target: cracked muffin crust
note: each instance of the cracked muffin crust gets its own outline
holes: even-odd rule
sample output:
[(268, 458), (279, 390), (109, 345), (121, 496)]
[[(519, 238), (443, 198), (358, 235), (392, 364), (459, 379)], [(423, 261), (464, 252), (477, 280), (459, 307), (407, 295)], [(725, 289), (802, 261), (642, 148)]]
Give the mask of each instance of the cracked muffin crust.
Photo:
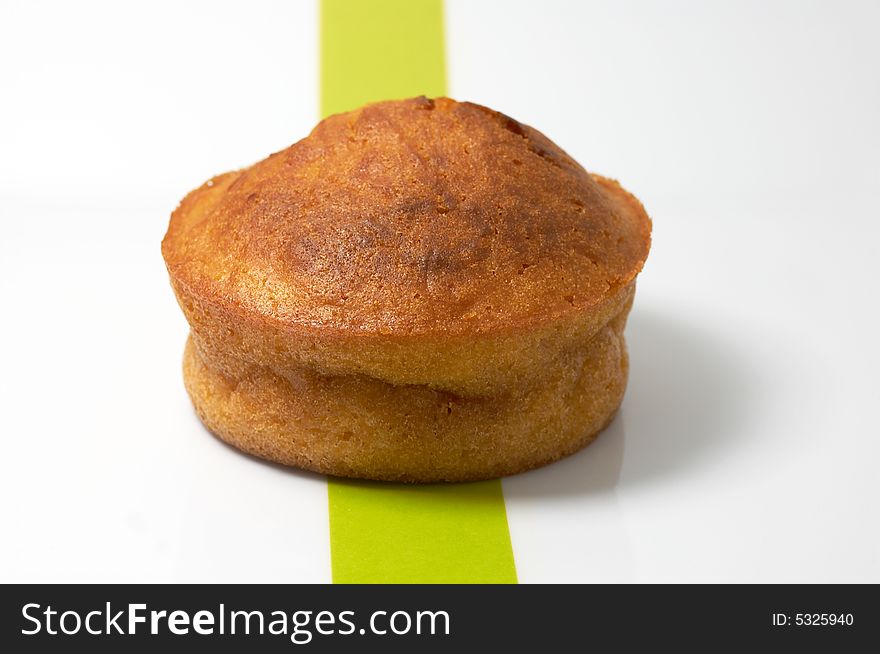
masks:
[(221, 438), (251, 453), (283, 463), (337, 475), (410, 481), (481, 479), (510, 474), (552, 461), (585, 445), (609, 422), (623, 397), (627, 368), (623, 329), (634, 291), (634, 281), (648, 254), (651, 224), (640, 203), (613, 181), (590, 174), (542, 134), (486, 107), (442, 98), (377, 103), (323, 120), (307, 138), (244, 170), (218, 176), (187, 196), (173, 214), (162, 248), (175, 293), (192, 328), (183, 366), (187, 388), (202, 421)]

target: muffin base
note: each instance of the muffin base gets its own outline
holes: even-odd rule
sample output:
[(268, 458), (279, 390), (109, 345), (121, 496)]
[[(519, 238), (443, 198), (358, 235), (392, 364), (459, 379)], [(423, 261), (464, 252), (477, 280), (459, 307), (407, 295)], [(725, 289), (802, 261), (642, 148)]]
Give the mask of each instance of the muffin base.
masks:
[(207, 428), (224, 441), (248, 453), (274, 462), (336, 476), (408, 482), (471, 481), (511, 475), (549, 463), (576, 452), (591, 442), (613, 418), (623, 398), (629, 365), (623, 334), (629, 303), (587, 342), (559, 353), (544, 369), (545, 377), (523, 392), (489, 397), (465, 397), (423, 385), (396, 385), (362, 375), (328, 376), (307, 368), (281, 372), (243, 362), (234, 376), (211, 363), (212, 357), (202, 351), (190, 336), (184, 354), (184, 382), (198, 415)]

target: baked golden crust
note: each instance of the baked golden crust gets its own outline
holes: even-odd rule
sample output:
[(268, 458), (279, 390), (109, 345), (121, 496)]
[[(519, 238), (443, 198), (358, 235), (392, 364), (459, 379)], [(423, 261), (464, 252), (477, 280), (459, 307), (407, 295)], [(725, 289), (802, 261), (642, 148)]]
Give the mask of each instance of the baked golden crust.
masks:
[(393, 385), (360, 375), (326, 376), (304, 368), (281, 375), (263, 366), (237, 363), (237, 369), (229, 375), (212, 354), (201, 352), (192, 338), (188, 340), (184, 360), (184, 380), (200, 420), (221, 439), (246, 452), (273, 461), (331, 475), (405, 482), (470, 481), (514, 474), (557, 460), (586, 446), (610, 422), (620, 404), (626, 386), (628, 360), (622, 332), (629, 309), (628, 304), (589, 341), (544, 366), (541, 385), (523, 393), (490, 397), (467, 398), (425, 386)]
[(323, 333), (371, 333), (395, 336), (494, 332), (534, 324), (588, 309), (632, 280), (648, 254), (649, 220), (621, 189), (597, 181), (542, 134), (496, 112), (468, 103), (420, 99), (380, 103), (323, 120), (307, 138), (245, 170), (218, 177), (189, 195), (174, 213), (162, 248), (172, 275), (195, 292), (227, 301), (238, 309), (291, 326), (312, 327)]
[[(219, 176), (188, 195), (173, 214), (162, 248), (175, 292), (192, 328), (186, 371), (188, 389), (204, 422), (221, 437), (268, 458), (333, 474), (407, 480), (468, 479), (505, 474), (546, 462), (587, 441), (617, 409), (625, 380), (625, 353), (617, 357), (620, 396), (602, 403), (603, 390), (583, 379), (578, 392), (605, 409), (602, 418), (566, 410), (572, 421), (554, 437), (535, 427), (534, 418), (558, 424), (536, 406), (553, 406), (545, 391), (555, 370), (604, 339), (612, 323), (622, 330), (638, 274), (650, 249), (650, 222), (640, 203), (613, 181), (589, 174), (542, 134), (503, 115), (474, 104), (421, 98), (377, 104), (326, 119), (306, 139), (244, 170)], [(404, 405), (405, 423), (386, 419), (381, 430), (316, 419), (306, 438), (301, 427), (316, 388), (298, 380), (315, 378), (326, 381), (320, 393), (324, 406), (352, 406), (360, 392), (375, 399), (362, 408), (369, 415), (379, 389)], [(415, 394), (447, 398), (479, 404), (465, 430), (437, 437)], [(518, 428), (500, 418), (500, 406), (529, 413)], [(274, 429), (257, 425), (258, 405), (274, 412)], [(218, 391), (244, 379), (255, 380), (245, 395)], [(329, 388), (345, 395), (335, 405)], [(258, 447), (256, 433), (272, 435)], [(499, 426), (507, 425), (508, 452)], [(218, 397), (237, 397), (220, 408)], [(247, 406), (247, 413), (236, 415), (232, 407)], [(279, 379), (291, 384), (284, 396)], [(527, 442), (530, 456), (516, 450)]]

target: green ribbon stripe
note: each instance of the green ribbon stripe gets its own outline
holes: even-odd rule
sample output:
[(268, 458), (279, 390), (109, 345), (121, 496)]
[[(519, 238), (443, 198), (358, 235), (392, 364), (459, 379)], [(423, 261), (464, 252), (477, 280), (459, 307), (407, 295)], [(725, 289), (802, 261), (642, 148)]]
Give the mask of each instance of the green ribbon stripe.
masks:
[[(329, 479), (330, 541), (334, 583), (516, 583), (517, 579), (500, 480), (463, 484), (406, 485), (333, 479)], [(350, 110), (368, 102), (424, 95), (431, 97), (446, 95), (446, 81), (442, 0), (321, 0), (321, 116)]]

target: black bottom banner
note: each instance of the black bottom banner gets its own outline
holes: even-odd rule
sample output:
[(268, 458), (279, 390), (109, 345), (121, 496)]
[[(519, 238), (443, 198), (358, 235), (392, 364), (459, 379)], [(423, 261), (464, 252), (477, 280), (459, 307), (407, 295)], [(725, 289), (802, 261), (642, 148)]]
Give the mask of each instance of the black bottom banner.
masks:
[(551, 586), (360, 586), (211, 585), (191, 586), (147, 585), (8, 585), (2, 587), (2, 652), (61, 651), (76, 647), (91, 652), (146, 651), (189, 651), (194, 647), (210, 647), (211, 651), (333, 651), (362, 648), (390, 651), (446, 651), (459, 647), (522, 651), (529, 647), (586, 650), (595, 646), (630, 648), (647, 645), (713, 651), (720, 647), (765, 645), (836, 651), (862, 650), (880, 641), (880, 597), (875, 586), (812, 585), (772, 586), (749, 585)]

